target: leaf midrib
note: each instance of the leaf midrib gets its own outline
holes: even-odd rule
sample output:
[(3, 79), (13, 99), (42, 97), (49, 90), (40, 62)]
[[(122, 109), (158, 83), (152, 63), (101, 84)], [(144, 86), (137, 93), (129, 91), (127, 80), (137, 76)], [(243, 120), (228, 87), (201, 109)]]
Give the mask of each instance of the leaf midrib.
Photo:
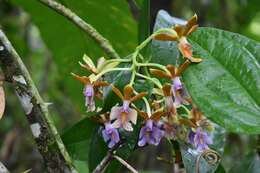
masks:
[(251, 92), (249, 92), (248, 88), (244, 86), (244, 84), (242, 82), (240, 83), (236, 76), (230, 71), (228, 71), (226, 67), (214, 56), (208, 51), (210, 50), (208, 50), (203, 47), (197, 42), (192, 39), (189, 39), (194, 43), (210, 55), (211, 59), (214, 59), (216, 63), (217, 62), (220, 66), (222, 66), (225, 71), (229, 73), (231, 77), (235, 80), (238, 85), (240, 85), (241, 89), (242, 87), (244, 91), (246, 91), (247, 94), (254, 103), (256, 103), (254, 107), (260, 112), (260, 108), (258, 106), (257, 99), (254, 98), (251, 94)]

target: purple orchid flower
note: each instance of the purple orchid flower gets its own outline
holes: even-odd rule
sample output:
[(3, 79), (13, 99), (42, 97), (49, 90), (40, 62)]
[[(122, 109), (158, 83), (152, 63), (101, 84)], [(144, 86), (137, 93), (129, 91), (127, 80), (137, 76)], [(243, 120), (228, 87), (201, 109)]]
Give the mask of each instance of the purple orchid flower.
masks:
[(104, 141), (108, 143), (108, 147), (111, 148), (120, 141), (119, 133), (118, 133), (117, 129), (114, 128), (111, 123), (105, 123), (105, 128), (102, 132), (102, 134)]
[(189, 135), (189, 139), (192, 144), (196, 147), (197, 151), (202, 152), (207, 149), (209, 149), (208, 145), (213, 144), (213, 141), (212, 140), (207, 133), (208, 132), (203, 132), (201, 128), (197, 128), (195, 133), (193, 132), (192, 131)]
[(182, 104), (183, 100), (184, 100), (178, 91), (183, 89), (183, 86), (180, 80), (180, 77), (174, 77), (172, 81), (173, 81), (172, 88), (172, 92), (174, 96), (174, 100), (175, 98), (174, 103), (177, 108), (178, 107)]
[(94, 90), (93, 85), (89, 84), (87, 85), (86, 85), (83, 91), (84, 97), (85, 95), (85, 105), (88, 109), (90, 111), (94, 111), (96, 107), (95, 108), (94, 94)]
[(145, 96), (147, 94), (144, 92), (142, 92), (134, 96), (132, 96), (134, 91), (132, 87), (133, 86), (127, 85), (124, 88), (124, 94), (122, 94), (120, 90), (113, 86), (112, 85), (112, 89), (117, 96), (123, 101), (123, 105), (121, 106), (116, 106), (112, 107), (110, 115), (110, 120), (115, 120), (112, 125), (113, 125), (114, 128), (123, 128), (127, 131), (133, 131), (133, 128), (131, 122), (134, 124), (136, 124), (137, 120), (137, 111), (134, 109), (130, 108), (130, 104), (134, 101), (135, 101)]
[(110, 115), (110, 119), (112, 120), (116, 119), (112, 124), (114, 128), (123, 128), (127, 131), (133, 131), (133, 128), (131, 122), (134, 124), (136, 124), (137, 118), (137, 111), (129, 107), (129, 103), (130, 104), (128, 101), (124, 101), (123, 104), (123, 106), (114, 106), (111, 111)]
[(90, 77), (82, 76), (77, 75), (73, 73), (71, 73), (75, 79), (79, 80), (80, 82), (84, 84), (83, 95), (84, 93), (85, 99), (85, 104), (88, 110), (86, 111), (95, 111), (96, 108), (94, 98), (99, 92), (100, 94), (99, 87), (104, 87), (109, 85), (110, 84), (104, 81), (91, 81)]
[(162, 123), (158, 122), (154, 122), (153, 120), (149, 119), (146, 122), (145, 126), (142, 127), (140, 131), (139, 138), (138, 146), (144, 146), (146, 144), (150, 144), (155, 145), (157, 146), (160, 142), (160, 141), (164, 134), (164, 131), (162, 129)]

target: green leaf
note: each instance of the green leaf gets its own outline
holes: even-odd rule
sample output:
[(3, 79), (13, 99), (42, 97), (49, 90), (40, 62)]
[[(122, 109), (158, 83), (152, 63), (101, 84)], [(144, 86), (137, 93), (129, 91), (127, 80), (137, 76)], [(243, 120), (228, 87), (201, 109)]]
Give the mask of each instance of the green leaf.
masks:
[(73, 163), (76, 168), (77, 169), (79, 173), (89, 173), (88, 167), (86, 163), (83, 161), (75, 160)]
[(223, 166), (220, 164), (215, 172), (216, 173), (226, 173), (226, 172)]
[[(146, 38), (150, 36), (150, 31), (151, 33), (150, 26), (150, 0), (143, 0), (141, 6), (139, 19), (138, 26), (138, 42), (139, 44), (143, 42)], [(149, 52), (150, 51), (149, 46), (146, 46), (141, 52), (143, 56), (148, 58)]]
[(140, 11), (140, 16), (138, 28), (139, 28), (138, 36), (139, 38), (139, 44), (145, 40), (150, 34), (150, 0), (143, 0)]
[[(195, 57), (200, 57), (204, 59), (200, 64), (193, 64), (184, 72), (183, 77), (184, 82), (193, 100), (208, 118), (230, 131), (235, 132), (251, 133), (255, 134), (260, 132), (260, 72), (259, 68), (260, 56), (260, 44), (241, 35), (217, 29), (209, 28), (200, 28), (194, 33), (189, 38), (194, 50)], [(174, 63), (176, 55), (173, 50), (177, 51), (176, 44), (165, 42), (160, 43), (154, 40), (153, 44), (154, 44), (152, 52), (158, 52), (153, 57), (154, 61), (161, 62), (164, 64)], [(160, 12), (157, 17), (157, 21), (158, 25), (166, 27), (176, 24), (176, 20), (164, 12)]]
[[(25, 11), (29, 13), (33, 23), (39, 27), (43, 39), (50, 50), (57, 65), (59, 74), (60, 88), (65, 90), (66, 92), (75, 104), (76, 109), (82, 112), (85, 111), (84, 104), (84, 98), (82, 94), (83, 85), (73, 79), (70, 74), (70, 71), (81, 74), (86, 74), (78, 64), (82, 57), (85, 53), (95, 60), (100, 57), (105, 55), (101, 49), (97, 45), (97, 44), (78, 28), (64, 17), (58, 14), (49, 8), (34, 0), (11, 0), (14, 4), (22, 7)], [(103, 35), (108, 39), (120, 55), (126, 55), (134, 49), (137, 43), (138, 38), (137, 33), (138, 28), (136, 22), (133, 20), (126, 1), (88, 0), (75, 1), (73, 0), (62, 0), (63, 4), (71, 9), (83, 19), (92, 25)]]
[(98, 125), (98, 124), (92, 121), (88, 118), (85, 118), (74, 125), (69, 129), (62, 135), (62, 139), (69, 153), (73, 160), (86, 161), (88, 160), (88, 154), (90, 146), (92, 134)]
[(239, 164), (233, 166), (230, 171), (227, 172), (231, 173), (258, 173), (260, 169), (260, 158), (258, 154), (256, 153), (249, 153), (247, 156), (243, 157), (239, 163)]
[(209, 28), (201, 28), (193, 34), (190, 38), (193, 48), (197, 57), (201, 57), (205, 60), (201, 63), (193, 65), (186, 70), (183, 77), (185, 83), (194, 101), (201, 109), (209, 119), (219, 124), (228, 130), (234, 132), (255, 133), (260, 133), (260, 72), (259, 68), (260, 56), (260, 44), (241, 35), (217, 29)]

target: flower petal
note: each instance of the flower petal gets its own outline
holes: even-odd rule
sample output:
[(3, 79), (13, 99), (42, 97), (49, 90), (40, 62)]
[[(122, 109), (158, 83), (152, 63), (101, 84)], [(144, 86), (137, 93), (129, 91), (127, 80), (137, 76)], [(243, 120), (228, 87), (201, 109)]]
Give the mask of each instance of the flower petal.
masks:
[(123, 124), (123, 128), (127, 131), (133, 131), (133, 128), (130, 122), (126, 122)]
[(102, 135), (105, 142), (107, 142), (110, 138), (111, 137), (107, 134), (105, 128), (102, 132)]
[(117, 106), (113, 106), (115, 107), (112, 107), (110, 115), (110, 120), (118, 119), (120, 117), (121, 111), (121, 107)]
[(91, 68), (94, 69), (96, 69), (95, 65), (90, 57), (84, 54), (83, 59), (86, 64)]
[(143, 146), (147, 143), (147, 141), (146, 137), (142, 137), (144, 138), (139, 139), (138, 144), (138, 146), (142, 147)]
[(129, 120), (134, 124), (136, 124), (137, 120), (137, 111), (134, 109), (130, 108), (129, 111), (128, 115), (127, 115)]
[(118, 119), (116, 120), (112, 123), (112, 126), (115, 128), (120, 128), (122, 126), (122, 122)]

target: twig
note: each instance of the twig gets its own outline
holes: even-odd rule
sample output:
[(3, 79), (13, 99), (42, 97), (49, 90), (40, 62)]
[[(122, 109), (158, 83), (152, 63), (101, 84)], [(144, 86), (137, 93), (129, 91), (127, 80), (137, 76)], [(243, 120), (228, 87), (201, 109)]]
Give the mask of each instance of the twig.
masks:
[(137, 21), (139, 20), (140, 12), (140, 11), (137, 5), (135, 0), (127, 0), (131, 13), (134, 19)]
[(54, 0), (37, 0), (39, 1), (43, 4), (47, 6), (55, 11), (65, 17), (85, 32), (96, 41), (98, 45), (102, 48), (109, 57), (114, 58), (120, 58), (119, 56), (107, 39), (102, 36), (95, 28), (86, 22), (78, 16), (68, 8), (59, 3)]
[(0, 173), (9, 173), (9, 171), (4, 165), (1, 161), (0, 163)]
[(127, 168), (132, 172), (134, 173), (138, 173), (138, 171), (136, 170), (124, 160), (120, 157), (116, 155), (113, 155), (113, 158), (117, 160), (123, 165)]
[(47, 104), (43, 101), (36, 88), (27, 69), (23, 63), (21, 59), (13, 47), (4, 33), (0, 30), (0, 64), (5, 77), (8, 81), (12, 81), (13, 86), (21, 104), (26, 114), (26, 117), (30, 125), (31, 130), (35, 140), (37, 144), (38, 149), (42, 156), (44, 160), (46, 166), (47, 172), (63, 173), (67, 171), (73, 173), (77, 172), (72, 165), (72, 163), (63, 143), (51, 118), (48, 111)]
[(110, 162), (113, 160), (112, 153), (110, 150), (107, 154), (97, 166), (93, 172), (91, 173), (100, 173), (104, 172), (104, 171)]

